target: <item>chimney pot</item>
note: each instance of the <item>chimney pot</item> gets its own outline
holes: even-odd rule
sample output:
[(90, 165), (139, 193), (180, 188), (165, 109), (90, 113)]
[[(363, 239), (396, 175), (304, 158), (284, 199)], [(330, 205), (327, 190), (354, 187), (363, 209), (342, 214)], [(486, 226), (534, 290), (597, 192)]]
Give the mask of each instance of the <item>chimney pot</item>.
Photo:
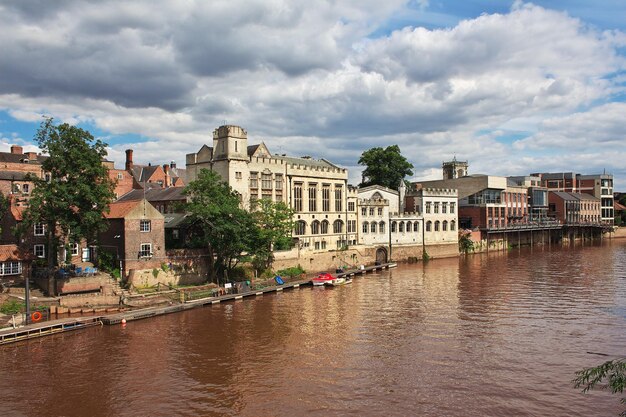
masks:
[(11, 154), (23, 154), (23, 147), (18, 145), (12, 145), (11, 148)]

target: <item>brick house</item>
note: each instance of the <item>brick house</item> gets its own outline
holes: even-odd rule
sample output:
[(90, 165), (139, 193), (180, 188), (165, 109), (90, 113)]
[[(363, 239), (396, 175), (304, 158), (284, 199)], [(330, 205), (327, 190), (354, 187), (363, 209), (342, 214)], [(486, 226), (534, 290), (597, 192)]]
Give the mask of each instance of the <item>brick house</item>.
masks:
[(109, 213), (102, 213), (108, 222), (108, 229), (99, 235), (100, 251), (108, 251), (113, 254), (119, 263), (123, 277), (127, 276), (130, 270), (147, 269), (160, 267), (162, 262), (167, 262), (165, 251), (164, 216), (146, 200), (142, 199), (137, 201), (114, 202), (109, 205)]
[(33, 258), (32, 254), (26, 251), (21, 250), (16, 244), (10, 244), (6, 245), (0, 245), (0, 283), (3, 285), (12, 285), (16, 283), (22, 284), (24, 280), (30, 278), (31, 270), (31, 265)]
[(31, 174), (40, 178), (44, 178), (44, 174), (41, 164), (47, 157), (33, 152), (28, 152), (24, 153), (22, 146), (12, 145), (10, 152), (0, 152), (0, 192), (6, 196), (13, 194), (23, 195), (27, 195), (32, 191), (33, 183), (26, 180), (26, 175)]

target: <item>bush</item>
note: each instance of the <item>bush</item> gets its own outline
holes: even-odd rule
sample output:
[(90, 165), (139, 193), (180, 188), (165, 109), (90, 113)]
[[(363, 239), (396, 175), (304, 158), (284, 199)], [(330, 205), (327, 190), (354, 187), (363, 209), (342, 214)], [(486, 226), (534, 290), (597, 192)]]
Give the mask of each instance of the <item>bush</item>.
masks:
[(9, 299), (1, 305), (0, 306), (0, 312), (4, 314), (16, 314), (25, 309), (25, 304), (15, 299)]
[(276, 274), (282, 276), (294, 277), (305, 273), (306, 271), (299, 265), (295, 267), (292, 267), (277, 271)]

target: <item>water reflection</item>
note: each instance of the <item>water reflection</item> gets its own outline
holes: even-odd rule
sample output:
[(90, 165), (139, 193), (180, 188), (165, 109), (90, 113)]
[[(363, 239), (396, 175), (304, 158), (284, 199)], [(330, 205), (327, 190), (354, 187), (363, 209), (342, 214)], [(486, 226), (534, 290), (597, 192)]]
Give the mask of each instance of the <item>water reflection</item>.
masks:
[(11, 393), (11, 401), (0, 402), (0, 415), (183, 416), (267, 416), (420, 415), (424, 416), (507, 415), (571, 415), (602, 416), (618, 414), (618, 398), (602, 392), (582, 396), (570, 383), (575, 370), (600, 362), (586, 351), (623, 353), (626, 337), (626, 243), (605, 242), (601, 245), (562, 249), (557, 247), (524, 249), (408, 265), (387, 272), (368, 275), (340, 288), (307, 288), (189, 311), (144, 321), (62, 335), (0, 348), (1, 371), (0, 390)]

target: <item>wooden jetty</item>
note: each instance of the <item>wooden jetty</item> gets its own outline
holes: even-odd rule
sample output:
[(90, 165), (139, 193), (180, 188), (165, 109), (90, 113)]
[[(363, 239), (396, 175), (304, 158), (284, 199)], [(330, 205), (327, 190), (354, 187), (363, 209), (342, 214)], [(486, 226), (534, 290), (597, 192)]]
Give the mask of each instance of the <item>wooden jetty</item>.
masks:
[[(187, 301), (181, 304), (176, 304), (165, 306), (149, 307), (112, 314), (100, 316), (61, 319), (28, 325), (14, 329), (8, 329), (0, 330), (0, 345), (26, 340), (39, 337), (101, 325), (113, 325), (192, 309), (203, 306), (216, 304), (224, 302), (240, 300), (249, 297), (256, 297), (268, 293), (280, 292), (286, 290), (296, 289), (302, 286), (311, 286), (311, 279), (305, 279), (242, 293), (238, 293)], [(353, 277), (372, 272), (379, 271), (397, 266), (394, 262), (384, 264), (352, 269), (336, 274), (337, 277)]]

